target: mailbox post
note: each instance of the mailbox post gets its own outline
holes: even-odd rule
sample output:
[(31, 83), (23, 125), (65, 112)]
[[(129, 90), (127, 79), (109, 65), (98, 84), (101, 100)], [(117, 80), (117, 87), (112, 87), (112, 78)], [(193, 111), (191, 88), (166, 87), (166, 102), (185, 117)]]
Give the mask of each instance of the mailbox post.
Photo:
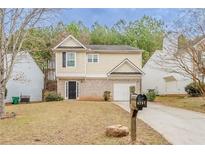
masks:
[(146, 95), (131, 93), (130, 96), (130, 107), (131, 123), (131, 140), (133, 144), (136, 140), (136, 119), (138, 112), (139, 111), (143, 109), (143, 107), (147, 107), (147, 99)]
[(131, 121), (131, 140), (132, 142), (136, 141), (136, 119), (138, 111), (136, 107), (136, 96), (134, 94), (130, 94), (130, 107)]

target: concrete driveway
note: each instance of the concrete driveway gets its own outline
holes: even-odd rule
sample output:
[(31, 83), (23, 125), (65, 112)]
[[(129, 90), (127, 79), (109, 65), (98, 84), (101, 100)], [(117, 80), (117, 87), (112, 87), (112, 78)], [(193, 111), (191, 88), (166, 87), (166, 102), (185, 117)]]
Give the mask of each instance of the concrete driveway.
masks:
[[(145, 122), (165, 137), (170, 143), (175, 144), (205, 144), (205, 114), (176, 108), (170, 107), (149, 102), (148, 104), (148, 108), (144, 108), (143, 111), (140, 111), (137, 117)], [(127, 102), (116, 102), (114, 103), (118, 105), (124, 109), (129, 112), (129, 103)]]

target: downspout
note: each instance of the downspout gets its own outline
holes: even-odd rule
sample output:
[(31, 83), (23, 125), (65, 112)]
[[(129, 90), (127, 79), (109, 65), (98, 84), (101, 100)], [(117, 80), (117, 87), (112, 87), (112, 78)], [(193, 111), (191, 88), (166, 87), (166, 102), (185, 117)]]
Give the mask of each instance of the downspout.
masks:
[(142, 75), (140, 78), (140, 94), (142, 94)]
[(85, 75), (85, 79), (86, 81), (87, 68), (87, 48), (85, 51), (85, 66), (84, 70), (85, 72), (84, 71)]

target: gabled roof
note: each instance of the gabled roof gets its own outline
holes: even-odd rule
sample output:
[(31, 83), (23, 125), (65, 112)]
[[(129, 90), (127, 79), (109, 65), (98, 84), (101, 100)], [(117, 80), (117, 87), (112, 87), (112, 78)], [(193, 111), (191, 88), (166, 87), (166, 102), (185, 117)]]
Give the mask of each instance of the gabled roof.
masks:
[[(85, 45), (83, 44), (74, 37), (75, 36), (70, 35), (67, 37), (57, 45), (53, 48), (53, 50), (58, 49), (64, 49), (68, 48), (73, 49), (87, 49), (88, 52), (106, 52), (119, 53), (123, 52), (121, 53), (134, 53), (144, 51), (138, 48), (129, 46), (130, 45)], [(69, 43), (65, 41), (69, 41), (69, 39), (73, 39), (71, 40), (73, 41), (78, 45), (68, 45)]]
[[(17, 66), (22, 63), (26, 63), (26, 64), (30, 65), (32, 64), (31, 63), (35, 64), (31, 66), (34, 66), (38, 68), (41, 75), (44, 76), (44, 74), (41, 69), (37, 62), (36, 61), (29, 52), (30, 51), (20, 51), (16, 56), (16, 58), (14, 64), (16, 66)], [(13, 55), (9, 53), (8, 55), (7, 53), (7, 58), (10, 62), (9, 58), (10, 60), (12, 56)], [(15, 67), (13, 71), (14, 73), (15, 69)]]
[[(112, 74), (144, 74), (144, 72), (133, 63), (127, 58), (125, 59), (120, 63), (112, 69), (107, 73), (108, 76)], [(119, 68), (124, 64), (127, 63), (136, 71), (134, 72), (114, 72)]]
[[(69, 39), (70, 39), (74, 40), (78, 45), (79, 43), (79, 46), (85, 49), (87, 48), (73, 36), (71, 35), (70, 35), (67, 37), (52, 49), (54, 50), (60, 47), (61, 48), (66, 48), (66, 46), (60, 46)], [(77, 48), (74, 46), (69, 46), (69, 48)]]

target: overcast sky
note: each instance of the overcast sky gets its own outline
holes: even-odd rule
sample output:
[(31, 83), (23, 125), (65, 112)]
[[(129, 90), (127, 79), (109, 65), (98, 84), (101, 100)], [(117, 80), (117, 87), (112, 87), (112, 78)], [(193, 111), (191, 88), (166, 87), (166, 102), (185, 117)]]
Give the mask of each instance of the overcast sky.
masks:
[(185, 9), (106, 9), (82, 9), (78, 8), (80, 9), (63, 9), (57, 18), (58, 21), (62, 21), (66, 24), (74, 21), (75, 22), (82, 21), (86, 26), (91, 27), (93, 23), (97, 21), (99, 23), (104, 25), (111, 26), (115, 23), (120, 19), (124, 19), (127, 21), (132, 21), (136, 20), (140, 18), (144, 15), (148, 15), (164, 21), (166, 25), (170, 25), (173, 21), (177, 20), (182, 13), (183, 15), (183, 13)]

